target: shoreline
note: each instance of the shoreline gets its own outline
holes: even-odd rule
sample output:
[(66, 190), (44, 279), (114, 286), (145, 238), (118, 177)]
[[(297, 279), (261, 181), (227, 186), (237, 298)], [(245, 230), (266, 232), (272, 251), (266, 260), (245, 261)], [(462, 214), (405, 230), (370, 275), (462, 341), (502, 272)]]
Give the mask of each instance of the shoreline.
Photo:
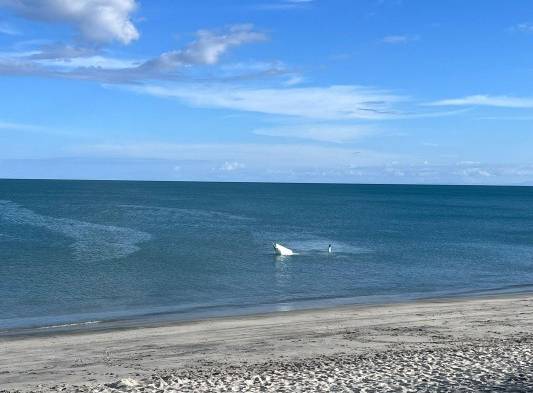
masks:
[(516, 347), (517, 354), (528, 353), (533, 346), (533, 293), (515, 293), (463, 298), (443, 298), (390, 304), (345, 306), (317, 309), (177, 322), (155, 326), (61, 333), (48, 332), (44, 335), (0, 337), (0, 386), (7, 391), (30, 391), (38, 388), (42, 391), (82, 391), (120, 382), (129, 378), (140, 384), (156, 377), (181, 374), (204, 375), (215, 369), (241, 368), (241, 374), (271, 362), (281, 365), (304, 365), (306, 370), (321, 359), (338, 367), (339, 362), (347, 364), (346, 357), (367, 360), (387, 354), (401, 357), (409, 351), (440, 351), (445, 354), (459, 346), (493, 348)]
[[(261, 316), (345, 308), (358, 308), (401, 305), (420, 302), (461, 301), (472, 299), (499, 297), (509, 297), (533, 294), (533, 289), (515, 289), (519, 288), (531, 288), (533, 285), (524, 284), (516, 286), (500, 288), (439, 294), (433, 294), (433, 296), (412, 296), (378, 295), (365, 297), (366, 302), (357, 302), (353, 300), (360, 298), (335, 298), (318, 300), (302, 301), (298, 303), (263, 304), (246, 306), (213, 306), (216, 311), (176, 312), (172, 311), (142, 314), (112, 319), (104, 319), (86, 320), (37, 326), (8, 328), (0, 329), (0, 341), (4, 338), (16, 338), (65, 334), (71, 334), (143, 328), (172, 326), (179, 324), (222, 319)], [(371, 297), (375, 301), (368, 301)]]

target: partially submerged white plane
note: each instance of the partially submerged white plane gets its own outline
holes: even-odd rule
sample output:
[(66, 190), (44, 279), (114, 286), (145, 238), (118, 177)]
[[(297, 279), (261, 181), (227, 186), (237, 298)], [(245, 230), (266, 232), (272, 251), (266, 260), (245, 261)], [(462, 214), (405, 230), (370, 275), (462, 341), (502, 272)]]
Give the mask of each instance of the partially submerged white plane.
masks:
[(274, 243), (273, 246), (275, 250), (276, 254), (280, 255), (281, 256), (289, 256), (294, 255), (294, 252), (290, 249), (283, 246), (277, 243)]

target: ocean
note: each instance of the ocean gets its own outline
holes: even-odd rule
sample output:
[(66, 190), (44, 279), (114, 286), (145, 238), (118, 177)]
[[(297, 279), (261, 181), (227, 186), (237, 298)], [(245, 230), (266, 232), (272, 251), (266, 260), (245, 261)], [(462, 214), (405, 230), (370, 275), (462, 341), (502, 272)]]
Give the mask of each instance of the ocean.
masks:
[[(351, 304), (387, 303), (417, 299), (533, 290), (533, 187), (515, 187), (305, 184), (167, 182), (15, 180), (0, 180), (0, 331), (86, 325), (120, 321), (139, 322), (191, 319)], [(296, 255), (287, 257), (274, 256), (273, 241), (294, 249)], [(326, 252), (330, 243), (333, 253)]]

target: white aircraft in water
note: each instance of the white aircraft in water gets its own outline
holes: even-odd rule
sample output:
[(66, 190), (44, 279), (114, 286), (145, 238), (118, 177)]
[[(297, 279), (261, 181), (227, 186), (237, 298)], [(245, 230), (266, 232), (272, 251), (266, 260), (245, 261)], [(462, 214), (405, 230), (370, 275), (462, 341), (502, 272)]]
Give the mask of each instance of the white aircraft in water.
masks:
[(283, 256), (289, 256), (294, 255), (294, 252), (290, 249), (283, 246), (277, 243), (274, 243), (273, 246), (277, 254)]

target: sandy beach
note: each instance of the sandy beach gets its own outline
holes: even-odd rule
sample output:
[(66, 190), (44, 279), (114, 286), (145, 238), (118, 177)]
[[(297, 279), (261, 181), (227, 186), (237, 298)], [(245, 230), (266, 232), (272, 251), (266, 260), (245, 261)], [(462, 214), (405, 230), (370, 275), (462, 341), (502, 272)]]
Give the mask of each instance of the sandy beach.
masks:
[(264, 315), (209, 319), (204, 321), (173, 323), (169, 325), (18, 336), (4, 336), (0, 338), (0, 392), (61, 391), (68, 392), (182, 392), (213, 391), (485, 391), (533, 391), (533, 294), (515, 294), (466, 299), (447, 299), (374, 306), (353, 306), (328, 309), (284, 312)]

